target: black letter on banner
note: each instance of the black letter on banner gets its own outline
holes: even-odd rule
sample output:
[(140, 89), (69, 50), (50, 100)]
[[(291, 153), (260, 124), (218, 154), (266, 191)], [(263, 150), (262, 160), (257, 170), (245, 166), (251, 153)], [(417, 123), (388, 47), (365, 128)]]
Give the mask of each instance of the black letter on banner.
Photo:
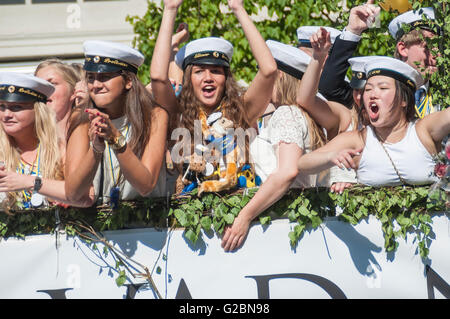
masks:
[(145, 283), (140, 283), (142, 284), (129, 284), (123, 285), (127, 287), (126, 298), (127, 299), (134, 299), (137, 291), (144, 285), (145, 285)]
[(434, 287), (439, 291), (448, 299), (450, 298), (450, 285), (441, 277), (428, 265), (426, 265), (425, 270), (426, 268), (427, 287), (428, 295), (428, 299), (435, 299), (434, 288), (433, 290)]
[(259, 299), (269, 299), (269, 280), (283, 278), (292, 278), (303, 279), (315, 283), (323, 289), (329, 294), (331, 298), (336, 299), (346, 299), (344, 292), (335, 284), (329, 280), (325, 278), (315, 275), (309, 274), (294, 273), (290, 274), (267, 275), (263, 276), (246, 276), (246, 278), (254, 278), (257, 284), (258, 296)]
[(65, 293), (65, 292), (69, 290), (73, 290), (73, 288), (65, 288), (65, 289), (47, 290), (37, 290), (37, 292), (41, 292), (46, 293), (52, 298), (50, 299), (67, 299)]
[(184, 280), (185, 279), (181, 279), (177, 293), (175, 297), (175, 299), (192, 299), (192, 297)]

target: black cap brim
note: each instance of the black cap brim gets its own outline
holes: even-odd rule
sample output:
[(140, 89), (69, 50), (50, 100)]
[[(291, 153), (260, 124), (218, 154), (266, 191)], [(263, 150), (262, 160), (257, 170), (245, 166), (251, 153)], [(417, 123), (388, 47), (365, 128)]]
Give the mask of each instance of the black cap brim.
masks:
[(123, 70), (123, 68), (118, 66), (101, 64), (97, 63), (85, 63), (84, 66), (84, 68), (87, 72), (104, 73), (119, 72), (117, 71)]
[(212, 58), (207, 58), (203, 59), (200, 59), (196, 60), (190, 64), (199, 65), (216, 65), (220, 66), (229, 67), (229, 63), (223, 60)]
[(349, 85), (352, 89), (356, 89), (358, 90), (363, 89), (366, 83), (366, 80), (364, 79), (360, 79), (362, 80), (355, 78), (357, 77), (353, 77), (350, 81)]
[[(20, 94), (6, 92), (4, 93), (0, 93), (0, 101), (13, 102), (34, 102), (39, 101), (38, 99), (31, 96), (24, 95)], [(46, 103), (43, 101), (42, 101), (42, 102)]]

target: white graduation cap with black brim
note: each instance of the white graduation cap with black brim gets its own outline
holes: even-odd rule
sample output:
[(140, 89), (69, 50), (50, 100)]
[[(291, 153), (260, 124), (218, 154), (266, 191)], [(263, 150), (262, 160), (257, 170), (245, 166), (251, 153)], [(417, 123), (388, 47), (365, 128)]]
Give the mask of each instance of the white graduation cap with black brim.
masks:
[(227, 67), (231, 66), (230, 65), (233, 53), (233, 45), (228, 41), (222, 38), (214, 37), (206, 37), (189, 42), (179, 50), (175, 57), (175, 61), (178, 66), (184, 70), (185, 70), (187, 66), (191, 64), (198, 65), (217, 65)]
[(423, 77), (417, 70), (406, 63), (400, 60), (390, 57), (384, 56), (380, 56), (371, 59), (366, 63), (364, 68), (367, 78), (368, 79), (374, 76), (387, 76), (395, 79), (403, 83), (414, 92), (421, 86), (423, 85), (424, 81)]
[(48, 98), (52, 95), (55, 89), (53, 85), (47, 81), (32, 75), (13, 72), (0, 72), (0, 100), (10, 102), (32, 102), (36, 101), (46, 103)]
[(349, 84), (352, 89), (356, 89), (359, 90), (364, 88), (367, 79), (366, 77), (365, 68), (365, 64), (369, 61), (381, 56), (361, 56), (357, 57), (353, 57), (349, 59), (348, 60), (352, 73), (352, 78), (349, 83)]
[(298, 79), (302, 79), (303, 75), (307, 68), (310, 62), (311, 58), (308, 54), (293, 46), (276, 41), (272, 40), (267, 40), (266, 43), (271, 52), (273, 57), (277, 64), (278, 69)]
[(389, 32), (393, 38), (397, 41), (403, 36), (405, 31), (403, 28), (404, 25), (408, 25), (412, 29), (418, 28), (431, 31), (432, 32), (440, 33), (440, 28), (434, 23), (435, 17), (434, 9), (431, 7), (426, 7), (415, 10), (411, 10), (404, 13), (398, 16), (391, 21), (388, 26)]
[(116, 72), (122, 70), (130, 71), (136, 74), (140, 65), (144, 62), (145, 57), (139, 51), (124, 44), (115, 42), (96, 40), (90, 40), (83, 43), (84, 52), (85, 56), (84, 69), (89, 72), (102, 73)]
[[(321, 26), (302, 26), (297, 29), (298, 46), (301, 47), (307, 47), (311, 48), (311, 45), (310, 38), (313, 34), (317, 33)], [(326, 31), (330, 33), (330, 39), (332, 44), (334, 44), (335, 40), (342, 32), (334, 28), (330, 27), (323, 27)]]

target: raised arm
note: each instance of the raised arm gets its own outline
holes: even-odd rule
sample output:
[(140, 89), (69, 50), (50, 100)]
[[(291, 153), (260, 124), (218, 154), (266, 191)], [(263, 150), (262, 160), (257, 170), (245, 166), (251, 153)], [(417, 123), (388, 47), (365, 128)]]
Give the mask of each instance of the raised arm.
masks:
[(421, 140), (429, 152), (432, 154), (439, 151), (441, 146), (441, 142), (444, 138), (450, 134), (450, 108), (446, 109), (438, 112), (432, 113), (426, 116), (422, 119), (417, 122), (417, 132)]
[(353, 102), (352, 89), (345, 80), (346, 73), (350, 65), (348, 61), (356, 50), (360, 40), (362, 32), (368, 28), (367, 24), (367, 20), (374, 16), (380, 10), (373, 5), (374, 0), (369, 0), (366, 4), (355, 7), (350, 10), (349, 22), (341, 34), (337, 37), (324, 66), (322, 75), (320, 79), (319, 88), (319, 92), (325, 96), (328, 100), (340, 103), (351, 109)]
[(271, 53), (264, 40), (246, 11), (243, 5), (243, 0), (228, 0), (228, 4), (240, 23), (247, 39), (254, 57), (259, 67), (258, 71), (245, 94), (244, 99), (248, 118), (251, 125), (255, 124), (257, 119), (263, 114), (270, 100), (277, 73), (277, 65)]
[(302, 78), (300, 86), (297, 95), (297, 103), (305, 109), (318, 124), (327, 130), (327, 137), (330, 139), (337, 135), (339, 130), (339, 118), (332, 110), (326, 101), (317, 96), (318, 85), (323, 66), (327, 56), (329, 49), (331, 46), (330, 33), (323, 28), (320, 28), (318, 32), (312, 35), (310, 39), (313, 50), (313, 56)]
[(172, 59), (173, 50), (172, 49), (172, 35), (176, 16), (178, 9), (182, 2), (182, 0), (165, 0), (162, 21), (153, 53), (150, 71), (152, 93), (157, 103), (171, 110), (178, 110), (178, 103), (168, 75), (169, 71), (169, 65)]

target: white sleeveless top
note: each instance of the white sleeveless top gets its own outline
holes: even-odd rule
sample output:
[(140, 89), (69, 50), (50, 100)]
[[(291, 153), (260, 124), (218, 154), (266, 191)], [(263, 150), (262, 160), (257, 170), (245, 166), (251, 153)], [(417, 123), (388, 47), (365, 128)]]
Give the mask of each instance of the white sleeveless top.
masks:
[[(112, 189), (117, 181), (120, 170), (120, 165), (113, 150), (109, 151), (108, 147), (106, 147), (103, 156), (103, 203), (109, 203), (110, 193)], [(153, 191), (145, 197), (165, 197), (167, 189), (166, 188), (167, 181), (166, 180), (167, 176), (166, 171), (165, 162), (163, 159), (163, 164), (160, 171), (157, 183)], [(134, 189), (130, 183), (122, 177), (122, 183), (119, 184), (120, 194), (119, 200), (132, 200), (141, 197), (137, 190)], [(117, 119), (111, 120), (115, 127), (125, 136), (128, 142), (131, 135), (131, 128), (128, 128), (126, 118), (125, 116)], [(101, 165), (99, 165), (93, 182), (96, 196), (97, 197), (100, 190), (101, 169)]]
[[(270, 175), (276, 168), (278, 164), (276, 154), (280, 142), (290, 143), (294, 143), (303, 150), (304, 154), (311, 152), (311, 148), (310, 139), (307, 121), (302, 112), (297, 106), (292, 106), (282, 105), (284, 106), (279, 106), (273, 114), (264, 133), (264, 137), (269, 141), (272, 146), (272, 154), (264, 159), (264, 161), (270, 160), (268, 164), (265, 164), (267, 175)], [(321, 186), (317, 184), (329, 184), (327, 175), (322, 182), (319, 182), (319, 175), (306, 175), (299, 173), (290, 188), (310, 187)]]
[[(271, 173), (276, 167), (276, 157), (270, 140), (268, 127), (270, 122), (271, 117), (273, 116), (274, 112), (268, 115), (261, 118), (257, 121), (257, 134), (255, 138), (250, 142), (249, 151), (250, 149), (251, 160), (254, 165), (255, 172), (260, 178), (263, 183)], [(266, 110), (272, 107), (272, 105), (269, 105)]]
[[(417, 136), (415, 127), (415, 123), (410, 123), (405, 136), (402, 140), (396, 143), (384, 143), (385, 147), (401, 176), (408, 184), (415, 185), (431, 184), (439, 180), (433, 174), (435, 164), (431, 156)], [(388, 156), (384, 150), (371, 127), (367, 125), (367, 133), (365, 146), (363, 150), (357, 173), (358, 182), (370, 186), (393, 186), (402, 184)]]

